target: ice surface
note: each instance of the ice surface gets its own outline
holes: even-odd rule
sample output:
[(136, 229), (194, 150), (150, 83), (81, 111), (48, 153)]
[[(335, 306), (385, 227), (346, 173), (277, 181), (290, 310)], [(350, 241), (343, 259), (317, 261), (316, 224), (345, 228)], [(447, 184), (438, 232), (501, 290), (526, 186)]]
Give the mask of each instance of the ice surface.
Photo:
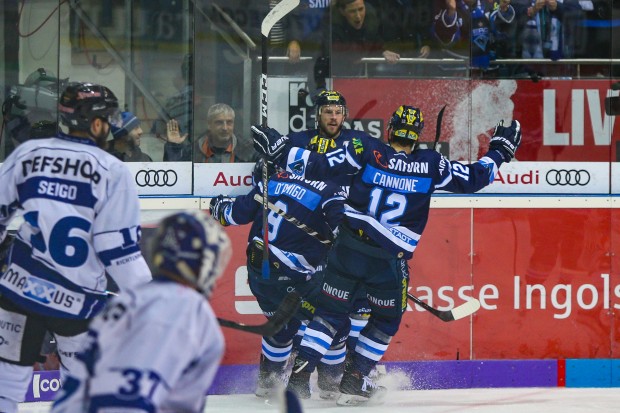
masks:
[[(313, 394), (311, 399), (301, 401), (305, 412), (341, 413), (354, 412), (392, 413), (526, 413), (617, 413), (620, 407), (620, 389), (610, 388), (502, 388), (496, 389), (417, 390), (405, 391), (391, 391), (383, 404), (374, 406), (340, 407), (336, 406), (334, 401), (325, 401), (318, 398), (318, 394)], [(208, 397), (205, 413), (229, 413), (250, 412), (255, 413), (280, 412), (277, 400), (266, 402), (251, 394), (241, 395), (217, 395)], [(19, 413), (39, 413), (48, 412), (50, 403), (28, 403), (20, 405)]]

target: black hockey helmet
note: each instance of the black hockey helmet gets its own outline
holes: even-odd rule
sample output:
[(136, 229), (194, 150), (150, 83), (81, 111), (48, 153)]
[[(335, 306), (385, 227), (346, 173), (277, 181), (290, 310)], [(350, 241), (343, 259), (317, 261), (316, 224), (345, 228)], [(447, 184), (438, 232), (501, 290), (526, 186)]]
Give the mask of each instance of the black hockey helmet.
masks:
[(412, 106), (401, 105), (392, 115), (388, 123), (388, 141), (397, 140), (403, 142), (408, 142), (415, 146), (424, 127), (423, 115), (420, 109)]
[(322, 90), (317, 96), (315, 102), (317, 122), (321, 112), (321, 107), (329, 105), (338, 105), (342, 107), (344, 111), (345, 119), (348, 114), (347, 102), (343, 95), (337, 91), (333, 90)]
[(107, 87), (91, 83), (73, 82), (66, 87), (61, 96), (59, 102), (59, 107), (60, 117), (63, 123), (71, 129), (86, 131), (90, 130), (92, 121), (96, 118), (102, 118), (112, 125), (122, 126), (120, 114), (118, 100), (112, 91)]

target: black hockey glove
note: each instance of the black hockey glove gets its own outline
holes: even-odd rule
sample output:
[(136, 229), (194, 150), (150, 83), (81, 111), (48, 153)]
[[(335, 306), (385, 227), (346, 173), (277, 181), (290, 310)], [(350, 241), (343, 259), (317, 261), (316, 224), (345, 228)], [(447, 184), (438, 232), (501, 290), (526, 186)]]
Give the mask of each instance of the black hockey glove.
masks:
[(254, 147), (259, 154), (266, 157), (271, 161), (277, 164), (277, 160), (283, 155), (285, 147), (289, 140), (287, 136), (282, 136), (276, 129), (256, 125), (251, 127), (252, 133), (253, 133)]
[(489, 149), (498, 151), (505, 162), (510, 162), (515, 156), (515, 154), (521, 142), (521, 136), (522, 138), (520, 124), (517, 120), (513, 120), (510, 127), (503, 126), (503, 120), (501, 120), (496, 127), (490, 142)]
[(228, 197), (224, 197), (223, 195), (219, 195), (219, 196), (211, 199), (210, 204), (210, 213), (212, 217), (221, 223), (221, 225), (226, 226), (230, 225), (227, 221), (224, 216), (226, 211), (233, 203), (233, 199)]

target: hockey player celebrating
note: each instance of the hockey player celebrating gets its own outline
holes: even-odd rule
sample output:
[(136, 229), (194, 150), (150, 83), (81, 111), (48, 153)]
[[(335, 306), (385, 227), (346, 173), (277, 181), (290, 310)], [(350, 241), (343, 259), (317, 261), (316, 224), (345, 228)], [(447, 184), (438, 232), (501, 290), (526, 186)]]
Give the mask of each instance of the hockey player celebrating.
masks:
[[(108, 300), (106, 273), (123, 289), (150, 281), (151, 275), (139, 249), (140, 228), (139, 203), (132, 175), (123, 163), (103, 150), (111, 125), (120, 121), (117, 98), (107, 87), (88, 83), (71, 83), (60, 96), (59, 109), (61, 120), (69, 130), (51, 138), (25, 141), (0, 165), (0, 238), (6, 250), (0, 257), (0, 325), (13, 326), (2, 331), (5, 345), (0, 346), (0, 412), (16, 413), (18, 402), (23, 401), (47, 329), (55, 335), (60, 356), (62, 377), (76, 365), (75, 353), (83, 347), (89, 322)], [(18, 211), (24, 219), (12, 244), (7, 241), (7, 227)]]
[[(323, 154), (344, 147), (345, 143), (362, 136), (371, 137), (364, 131), (345, 129), (344, 125), (348, 115), (348, 109), (345, 97), (339, 92), (335, 90), (323, 90), (317, 96), (315, 102), (315, 128), (288, 134), (290, 146), (302, 147), (315, 152)], [(340, 357), (339, 348), (345, 353), (348, 347), (351, 351), (355, 348), (360, 332), (367, 323), (369, 315), (369, 309), (364, 290), (360, 289), (357, 294), (350, 316), (350, 326), (344, 329), (349, 331), (346, 341), (346, 349), (344, 343), (335, 343), (322, 360), (317, 366), (318, 376), (317, 381), (320, 397), (326, 399), (335, 398), (338, 392), (337, 384), (333, 384), (335, 380), (339, 381), (344, 369), (344, 358)], [(298, 381), (303, 377), (293, 376), (293, 382), (289, 382), (289, 387), (295, 389), (299, 394), (308, 395), (309, 383), (305, 381)], [(334, 182), (340, 183), (347, 193), (351, 176), (337, 176), (329, 178)]]
[[(294, 338), (303, 321), (312, 318), (313, 307), (312, 298), (320, 288), (321, 273), (325, 266), (325, 258), (344, 216), (344, 200), (346, 195), (337, 184), (306, 180), (287, 172), (275, 173), (273, 166), (269, 166), (270, 176), (268, 188), (269, 201), (282, 211), (295, 216), (299, 223), (311, 228), (323, 242), (305, 232), (276, 212), (270, 212), (268, 216), (269, 232), (269, 275), (267, 279), (262, 272), (263, 249), (262, 202), (262, 187), (261, 176), (263, 161), (259, 160), (256, 165), (253, 174), (256, 184), (249, 194), (232, 199), (221, 195), (212, 199), (210, 205), (210, 214), (224, 226), (252, 224), (249, 234), (247, 252), (248, 283), (265, 317), (270, 317), (283, 299), (290, 291), (295, 290), (304, 298), (305, 303), (295, 317), (278, 333), (271, 337), (263, 337), (256, 396), (270, 398), (283, 384), (286, 365), (292, 350)], [(346, 352), (343, 344), (329, 354), (327, 358), (344, 361)], [(305, 398), (311, 397), (309, 385), (300, 397)]]
[(293, 146), (304, 147), (319, 153), (324, 153), (336, 149), (341, 143), (347, 139), (362, 134), (366, 135), (366, 132), (346, 129), (343, 128), (348, 114), (348, 109), (345, 97), (337, 91), (333, 90), (323, 90), (317, 96), (315, 102), (315, 128), (297, 132), (294, 132), (289, 135), (290, 142)]
[(78, 354), (80, 365), (64, 382), (52, 409), (53, 413), (129, 411), (136, 412), (186, 412), (200, 413), (204, 411), (206, 393), (212, 382), (224, 353), (224, 337), (215, 315), (208, 301), (216, 281), (222, 274), (231, 256), (231, 243), (223, 229), (212, 219), (200, 211), (178, 212), (163, 219), (151, 244), (152, 263), (154, 268), (153, 281), (113, 298), (91, 325), (89, 331), (90, 342), (85, 351)]
[(407, 262), (413, 255), (427, 222), (431, 196), (435, 189), (458, 193), (473, 193), (492, 183), (502, 163), (512, 160), (521, 141), (520, 123), (514, 119), (508, 128), (501, 122), (496, 126), (487, 154), (475, 163), (465, 164), (449, 160), (435, 151), (416, 147), (425, 122), (419, 108), (401, 105), (393, 114), (388, 125), (388, 146), (377, 139), (354, 138), (342, 148), (320, 155), (288, 144), (288, 138), (270, 127), (252, 126), (256, 150), (285, 168), (307, 178), (331, 177), (338, 175), (354, 175), (345, 207), (345, 219), (335, 244), (330, 252), (321, 291), (317, 299), (317, 309), (304, 334), (289, 383), (298, 375), (308, 376), (331, 343), (334, 331), (339, 331), (347, 321), (352, 299), (359, 288), (364, 288), (372, 311), (369, 322), (361, 332), (355, 351), (348, 356), (340, 386), (339, 405), (353, 405), (373, 400), (378, 402), (385, 396), (386, 389), (375, 384), (367, 375), (387, 350), (391, 340), (398, 331), (402, 316), (407, 307), (407, 295), (409, 276)]

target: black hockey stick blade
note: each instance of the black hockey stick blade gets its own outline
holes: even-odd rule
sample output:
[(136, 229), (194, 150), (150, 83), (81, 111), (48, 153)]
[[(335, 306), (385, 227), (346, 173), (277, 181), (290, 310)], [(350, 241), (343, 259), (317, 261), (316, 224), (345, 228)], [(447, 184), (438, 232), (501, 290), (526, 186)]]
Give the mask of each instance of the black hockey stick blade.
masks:
[(471, 315), (480, 309), (481, 305), (478, 299), (473, 298), (458, 306), (450, 310), (439, 310), (434, 308), (410, 293), (406, 293), (408, 298), (443, 321), (448, 322), (458, 320)]
[[(288, 214), (283, 211), (278, 207), (272, 203), (268, 202), (267, 206), (271, 210), (277, 214), (283, 217), (283, 218), (320, 242), (329, 246), (332, 242), (332, 240), (326, 239), (313, 229), (300, 221), (296, 218)], [(255, 194), (254, 198), (258, 203), (262, 204), (265, 198), (258, 194)]]
[(300, 400), (294, 391), (290, 390), (291, 389), (286, 389), (284, 393), (280, 413), (303, 413), (302, 406)]
[(218, 321), (221, 326), (256, 334), (263, 336), (270, 337), (278, 333), (288, 322), (298, 310), (302, 301), (301, 297), (297, 292), (293, 291), (288, 294), (282, 301), (274, 314), (266, 323), (258, 325), (249, 325), (224, 319), (218, 318)]
[(440, 111), (437, 118), (436, 129), (436, 134), (434, 143), (433, 148), (433, 150), (436, 150), (437, 145), (439, 141), (441, 134), (441, 128), (443, 116), (447, 105), (444, 105)]
[(263, 20), (261, 26), (261, 33), (264, 37), (268, 37), (270, 32), (274, 25), (296, 7), (300, 4), (300, 0), (281, 0), (266, 16)]

